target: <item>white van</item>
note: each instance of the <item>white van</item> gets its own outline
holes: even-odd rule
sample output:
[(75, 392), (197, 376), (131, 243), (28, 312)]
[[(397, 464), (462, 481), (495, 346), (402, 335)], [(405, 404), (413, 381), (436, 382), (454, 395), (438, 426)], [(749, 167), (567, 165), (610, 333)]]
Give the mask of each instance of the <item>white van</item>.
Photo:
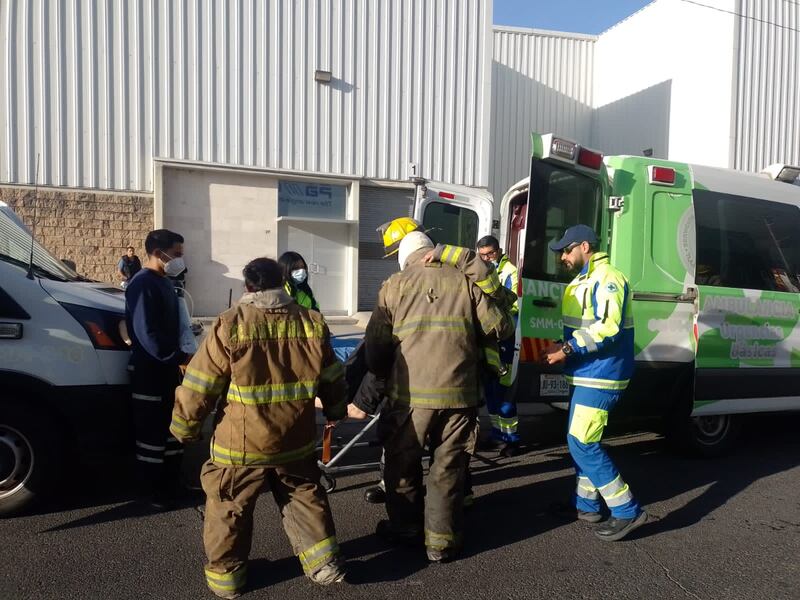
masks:
[(129, 397), (127, 368), (129, 349), (123, 338), (125, 302), (123, 290), (110, 285), (86, 281), (35, 242), (25, 225), (5, 203), (0, 202), (0, 516), (18, 511), (46, 492), (57, 479), (63, 464), (75, 464), (82, 452), (99, 453), (128, 446), (130, 421), (128, 415)]

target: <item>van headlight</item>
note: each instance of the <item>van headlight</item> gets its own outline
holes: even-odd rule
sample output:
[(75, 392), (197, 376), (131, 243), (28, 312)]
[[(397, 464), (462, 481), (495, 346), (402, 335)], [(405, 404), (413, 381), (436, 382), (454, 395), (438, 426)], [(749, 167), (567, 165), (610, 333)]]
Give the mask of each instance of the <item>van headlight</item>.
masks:
[(94, 347), (103, 350), (127, 351), (131, 350), (123, 338), (121, 324), (125, 322), (124, 314), (62, 302), (61, 306), (74, 318), (80, 323), (87, 333)]

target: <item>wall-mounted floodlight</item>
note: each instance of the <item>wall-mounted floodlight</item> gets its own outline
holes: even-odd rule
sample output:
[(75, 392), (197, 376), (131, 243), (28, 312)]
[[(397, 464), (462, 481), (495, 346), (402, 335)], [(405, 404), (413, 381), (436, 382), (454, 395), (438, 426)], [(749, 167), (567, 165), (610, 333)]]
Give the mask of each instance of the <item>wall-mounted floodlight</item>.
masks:
[(645, 157), (652, 157), (653, 155), (653, 148), (642, 149), (642, 155)]
[(332, 79), (332, 74), (330, 71), (320, 70), (319, 69), (315, 71), (315, 75), (314, 77), (315, 81), (322, 83), (330, 83)]

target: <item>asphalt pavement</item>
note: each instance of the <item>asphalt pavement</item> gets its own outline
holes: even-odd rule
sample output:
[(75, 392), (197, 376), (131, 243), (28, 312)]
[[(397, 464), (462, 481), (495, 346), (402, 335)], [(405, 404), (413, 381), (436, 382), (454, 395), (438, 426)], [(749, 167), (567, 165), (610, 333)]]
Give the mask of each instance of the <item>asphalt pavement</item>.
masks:
[[(573, 481), (567, 449), (560, 442), (559, 424), (547, 419), (526, 419), (523, 423), (524, 438), (534, 441), (522, 456), (498, 459), (494, 453), (480, 453), (472, 462), (477, 499), (467, 518), (467, 535), (463, 558), (449, 565), (428, 566), (421, 550), (391, 548), (373, 535), (374, 527), (385, 515), (383, 507), (364, 503), (363, 491), (376, 480), (374, 472), (338, 476), (338, 490), (330, 495), (341, 547), (350, 562), (349, 582), (321, 589), (304, 578), (281, 528), (278, 511), (268, 493), (259, 500), (250, 566), (250, 590), (244, 598), (396, 598), (437, 600), (468, 597), (494, 599), (589, 598), (800, 599), (800, 435), (800, 415), (753, 417), (737, 452), (717, 460), (686, 459), (669, 453), (663, 440), (651, 433), (617, 431), (609, 440), (611, 454), (652, 518), (627, 541), (609, 544), (594, 538), (589, 524), (563, 522), (549, 513), (550, 503), (569, 497)], [(193, 505), (165, 514), (151, 514), (132, 502), (131, 470), (125, 462), (102, 462), (70, 471), (59, 499), (32, 515), (0, 520), (0, 599), (166, 599), (213, 598), (203, 585), (202, 513)], [(193, 478), (206, 452), (205, 443), (189, 448), (186, 473)], [(351, 463), (377, 459), (377, 450), (367, 449), (348, 456)], [(350, 424), (337, 431), (345, 439), (361, 426)]]

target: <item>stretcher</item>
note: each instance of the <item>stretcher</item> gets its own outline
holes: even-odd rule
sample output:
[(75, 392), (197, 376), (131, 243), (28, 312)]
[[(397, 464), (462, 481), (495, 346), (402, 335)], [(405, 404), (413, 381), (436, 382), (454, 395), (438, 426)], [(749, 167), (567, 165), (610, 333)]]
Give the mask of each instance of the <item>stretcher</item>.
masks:
[[(352, 449), (359, 448), (380, 447), (381, 443), (377, 439), (365, 440), (366, 436), (376, 425), (380, 416), (379, 412), (365, 420), (362, 428), (348, 441), (334, 435), (334, 427), (330, 425), (324, 425), (321, 444), (317, 449), (320, 455), (318, 463), (321, 473), (320, 483), (327, 493), (333, 492), (336, 488), (336, 474), (360, 472), (379, 469), (380, 465), (378, 461), (344, 465), (338, 464)], [(331, 342), (335, 353), (340, 360), (348, 367), (347, 359), (356, 349), (361, 341), (361, 334), (349, 334), (331, 337)], [(352, 400), (348, 391), (348, 402)]]

